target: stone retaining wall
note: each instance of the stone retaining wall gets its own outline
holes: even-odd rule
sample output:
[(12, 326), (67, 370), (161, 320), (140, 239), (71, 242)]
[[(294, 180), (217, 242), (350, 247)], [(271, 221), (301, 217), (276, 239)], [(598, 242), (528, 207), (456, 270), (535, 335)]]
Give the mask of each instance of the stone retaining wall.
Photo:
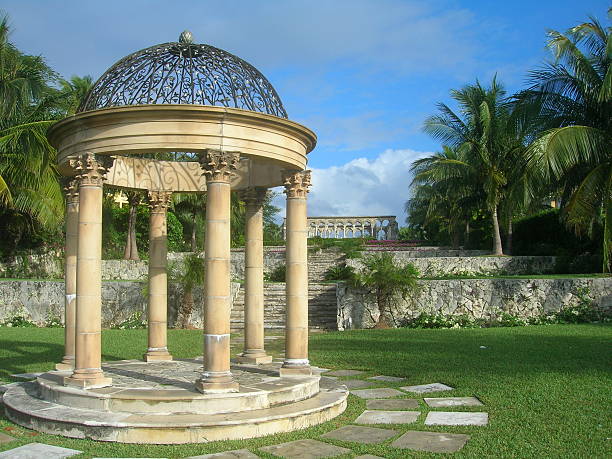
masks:
[[(60, 281), (38, 281), (34, 280), (20, 281), (0, 281), (0, 322), (16, 315), (22, 315), (41, 326), (50, 318), (59, 318), (64, 322), (64, 283)], [(144, 319), (147, 303), (145, 282), (129, 281), (104, 281), (102, 285), (102, 327), (108, 328), (123, 322), (135, 313), (141, 312)], [(336, 329), (336, 285), (311, 283), (309, 287), (309, 319), (311, 328), (324, 329)], [(285, 284), (266, 283), (264, 292), (265, 298), (265, 329), (283, 329), (285, 316)], [(238, 283), (232, 283), (232, 302), (231, 327), (233, 331), (241, 331), (244, 326), (244, 288)], [(168, 326), (174, 327), (183, 296), (182, 286), (177, 284), (169, 284), (168, 293)], [(194, 309), (189, 319), (189, 326), (196, 328), (203, 328), (202, 313), (203, 293), (201, 288), (196, 288), (193, 293), (194, 299)]]
[[(405, 252), (392, 252), (396, 263), (401, 264), (411, 263), (418, 269), (421, 276), (432, 277), (451, 275), (480, 275), (484, 276), (497, 275), (546, 274), (554, 272), (556, 257), (548, 256), (519, 256), (455, 257), (440, 257), (424, 258), (407, 256)], [(359, 269), (362, 265), (359, 259), (347, 260), (347, 265)]]
[[(604, 309), (612, 308), (612, 278), (602, 278), (532, 279), (472, 279), (450, 280), (419, 280), (420, 291), (407, 299), (397, 298), (391, 310), (396, 327), (405, 319), (417, 316), (422, 312), (431, 313), (441, 312), (446, 315), (465, 315), (474, 319), (491, 319), (499, 316), (504, 312), (526, 319), (574, 305), (580, 301), (579, 295), (582, 291)], [(338, 309), (338, 330), (361, 328), (369, 328), (378, 320), (379, 310), (374, 299), (363, 291), (340, 284), (337, 291)]]

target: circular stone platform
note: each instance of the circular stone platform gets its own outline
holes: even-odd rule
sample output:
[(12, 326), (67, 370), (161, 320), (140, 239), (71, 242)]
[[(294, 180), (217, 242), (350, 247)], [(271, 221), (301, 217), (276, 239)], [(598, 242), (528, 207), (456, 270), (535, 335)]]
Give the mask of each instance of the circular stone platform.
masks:
[(95, 389), (83, 389), (63, 386), (63, 378), (70, 373), (53, 370), (40, 376), (37, 381), (17, 384), (6, 391), (3, 399), (9, 419), (23, 426), (47, 433), (79, 438), (130, 443), (171, 444), (250, 438), (299, 429), (322, 423), (342, 413), (346, 409), (347, 389), (331, 379), (318, 376), (278, 377), (279, 364), (231, 366), (234, 378), (240, 385), (239, 393), (203, 394), (195, 389), (194, 382), (202, 371), (202, 362), (197, 360), (180, 360), (169, 362), (146, 362), (132, 360), (105, 363), (102, 370), (113, 379), (113, 386)]

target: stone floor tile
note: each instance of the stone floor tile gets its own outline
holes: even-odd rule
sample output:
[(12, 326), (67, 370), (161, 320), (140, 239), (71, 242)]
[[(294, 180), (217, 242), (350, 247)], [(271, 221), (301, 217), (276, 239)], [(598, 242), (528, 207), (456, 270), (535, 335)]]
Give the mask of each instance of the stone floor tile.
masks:
[(239, 450), (235, 450), (216, 453), (194, 456), (189, 457), (185, 459), (206, 459), (210, 458), (223, 459), (256, 459), (260, 458), (246, 449), (241, 449)]
[(5, 434), (1, 432), (0, 433), (0, 444), (5, 443), (7, 443), (15, 440), (15, 438), (11, 436)]
[(260, 448), (260, 450), (277, 456), (299, 459), (303, 459), (331, 457), (352, 452), (348, 449), (339, 447), (315, 440), (309, 439), (304, 439)]
[(353, 370), (347, 369), (349, 370), (338, 370), (328, 371), (325, 376), (353, 376), (361, 374), (365, 373), (363, 372), (365, 371)]
[(408, 431), (392, 443), (390, 447), (405, 449), (409, 449), (437, 453), (451, 453), (460, 450), (465, 444), (471, 436), (462, 434), (454, 434), (434, 432), (412, 431)]
[(371, 455), (372, 454), (368, 454), (364, 455), (357, 456), (353, 459), (386, 459), (379, 456)]
[(396, 435), (398, 432), (394, 430), (359, 426), (348, 425), (322, 435), (321, 438), (325, 438), (359, 443), (366, 444), (380, 443)]
[(344, 385), (349, 389), (355, 389), (367, 387), (372, 386), (373, 383), (368, 381), (352, 379), (353, 380), (344, 380), (338, 381), (339, 383)]
[(395, 411), (373, 410), (366, 410), (354, 421), (358, 424), (407, 424), (415, 422), (421, 413), (418, 411)]
[(391, 388), (376, 388), (374, 389), (369, 389), (351, 390), (350, 393), (364, 399), (388, 398), (402, 395), (406, 395), (404, 393), (398, 390)]
[(431, 407), (442, 407), (465, 406), (482, 406), (483, 404), (480, 400), (475, 397), (449, 397), (445, 398), (423, 398), (426, 404)]
[(453, 388), (444, 384), (438, 383), (432, 383), (430, 384), (411, 386), (400, 387), (400, 389), (410, 392), (417, 393), (428, 393), (433, 392), (453, 390)]
[(396, 377), (392, 376), (378, 375), (380, 376), (375, 376), (367, 378), (367, 379), (372, 380), (386, 382), (401, 382), (406, 380), (406, 378)]
[(488, 424), (488, 413), (482, 412), (452, 412), (432, 411), (429, 412), (425, 421), (425, 425), (457, 425), (461, 426), (474, 425), (483, 426)]
[(420, 406), (418, 400), (414, 399), (368, 399), (366, 402), (366, 408), (370, 410), (411, 410), (416, 409)]
[(32, 443), (0, 453), (0, 458), (21, 459), (38, 459), (42, 458), (47, 459), (60, 459), (80, 454), (82, 451), (54, 446), (40, 443)]

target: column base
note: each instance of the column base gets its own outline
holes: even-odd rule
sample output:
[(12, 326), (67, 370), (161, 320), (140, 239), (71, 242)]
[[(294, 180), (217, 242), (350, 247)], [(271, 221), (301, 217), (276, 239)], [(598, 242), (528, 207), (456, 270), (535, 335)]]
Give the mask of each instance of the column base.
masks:
[(74, 370), (74, 359), (63, 359), (63, 361), (55, 365), (55, 369), (58, 371), (70, 371)]
[(264, 364), (271, 363), (273, 359), (272, 356), (266, 355), (265, 351), (253, 352), (246, 351), (238, 355), (235, 359), (236, 362), (246, 364)]
[(167, 351), (149, 351), (143, 355), (143, 360), (146, 362), (169, 361), (173, 361), (173, 356)]
[(112, 385), (112, 378), (105, 377), (103, 372), (101, 370), (99, 373), (91, 374), (93, 373), (85, 374), (74, 373), (70, 376), (64, 378), (64, 386), (76, 387), (85, 389), (92, 388), (96, 388), (107, 387)]
[(203, 393), (218, 393), (239, 392), (239, 383), (233, 380), (231, 373), (229, 372), (219, 372), (222, 374), (214, 375), (204, 373), (200, 379), (195, 382), (195, 386), (197, 390)]
[(298, 362), (285, 361), (279, 370), (279, 375), (282, 377), (290, 377), (294, 376), (298, 377), (303, 376), (312, 376), (312, 369), (307, 359), (305, 359)]

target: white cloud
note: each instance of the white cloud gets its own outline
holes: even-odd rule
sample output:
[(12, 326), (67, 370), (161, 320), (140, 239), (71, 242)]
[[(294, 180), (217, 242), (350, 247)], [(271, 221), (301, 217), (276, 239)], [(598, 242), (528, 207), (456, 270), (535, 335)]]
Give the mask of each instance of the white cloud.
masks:
[[(312, 169), (312, 187), (308, 199), (308, 216), (343, 216), (396, 215), (401, 226), (405, 223), (404, 203), (408, 198), (408, 187), (411, 179), (410, 168), (412, 161), (432, 153), (415, 151), (408, 149), (388, 149), (373, 159), (357, 158), (343, 165), (320, 169)], [(275, 205), (284, 209), (284, 200), (282, 194), (275, 199)]]

